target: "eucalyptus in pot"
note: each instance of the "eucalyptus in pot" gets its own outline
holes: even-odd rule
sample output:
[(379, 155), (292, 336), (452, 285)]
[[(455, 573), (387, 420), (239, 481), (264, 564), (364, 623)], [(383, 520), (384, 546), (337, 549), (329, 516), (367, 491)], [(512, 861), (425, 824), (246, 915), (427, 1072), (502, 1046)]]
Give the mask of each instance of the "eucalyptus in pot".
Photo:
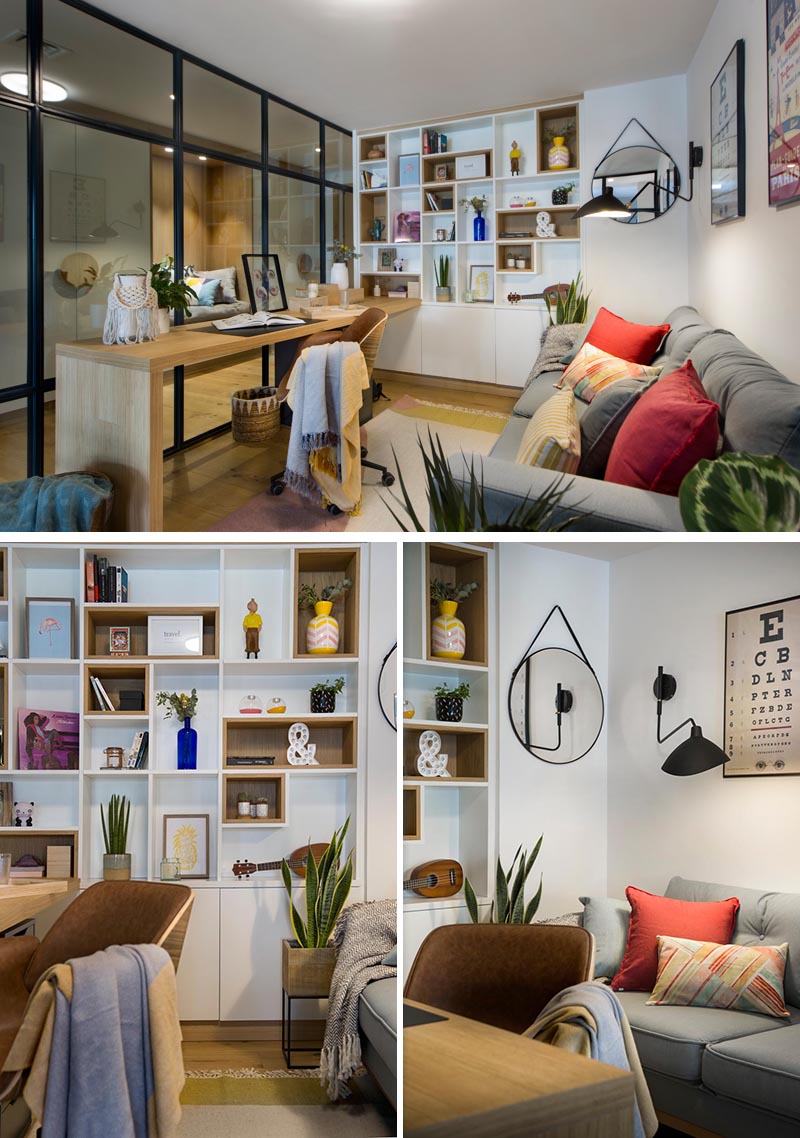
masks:
[(350, 288), (348, 262), (361, 256), (354, 247), (340, 241), (334, 241), (332, 245), (327, 248), (333, 255), (333, 262), (330, 273), (330, 281), (338, 287), (341, 292)]
[(174, 260), (173, 256), (168, 256), (151, 266), (151, 286), (155, 290), (158, 301), (159, 334), (170, 333), (170, 310), (185, 310), (198, 299), (195, 291), (182, 279), (176, 279)]
[(325, 714), (333, 714), (335, 710), (336, 695), (342, 693), (345, 681), (342, 675), (330, 682), (323, 681), (314, 685), (310, 688), (310, 713)]
[(434, 688), (435, 706), (436, 719), (445, 722), (460, 722), (463, 717), (463, 706), (464, 700), (469, 698), (470, 694), (469, 684), (463, 682), (451, 687), (447, 682)]
[(197, 689), (193, 687), (191, 694), (162, 691), (158, 692), (156, 698), (157, 706), (166, 707), (165, 719), (173, 718), (182, 719), (184, 724), (177, 734), (177, 769), (182, 770), (195, 770), (197, 766), (197, 732), (191, 725), (192, 718), (196, 715), (198, 700)]
[(311, 655), (335, 655), (339, 646), (339, 625), (337, 619), (331, 615), (334, 601), (339, 597), (343, 597), (352, 584), (351, 578), (344, 578), (319, 590), (315, 585), (305, 583), (301, 585), (298, 594), (298, 610), (313, 608), (315, 615), (309, 622), (306, 634), (306, 650)]
[(127, 850), (130, 810), (130, 803), (126, 796), (119, 796), (115, 794), (109, 800), (107, 817), (101, 802), (101, 821), (105, 850), (103, 857), (103, 876), (105, 880), (129, 880), (131, 876), (131, 855)]

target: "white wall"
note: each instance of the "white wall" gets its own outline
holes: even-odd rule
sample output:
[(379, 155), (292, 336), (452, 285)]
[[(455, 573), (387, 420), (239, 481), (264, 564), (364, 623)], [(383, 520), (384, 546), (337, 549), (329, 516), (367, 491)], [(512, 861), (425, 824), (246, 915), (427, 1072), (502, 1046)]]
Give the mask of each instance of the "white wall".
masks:
[(799, 546), (761, 541), (751, 543), (670, 544), (611, 563), (608, 803), (608, 884), (610, 896), (621, 896), (629, 883), (660, 894), (673, 874), (734, 885), (800, 891), (800, 872), (796, 856), (800, 779), (789, 777), (724, 779), (719, 769), (688, 778), (669, 776), (659, 769), (672, 748), (686, 736), (682, 733), (661, 747), (656, 742), (656, 714), (652, 686), (659, 664), (677, 677), (678, 693), (664, 708), (664, 732), (691, 715), (711, 740), (723, 744), (723, 659), (725, 611), (798, 594), (800, 575)]
[[(765, 3), (761, 0), (720, 0), (688, 74), (689, 135), (706, 147), (706, 161), (696, 177), (695, 200), (690, 209), (689, 256), (690, 300), (712, 324), (728, 328), (749, 346), (795, 380), (800, 381), (793, 333), (796, 320), (797, 298), (796, 252), (800, 241), (800, 209), (795, 204), (778, 209), (768, 206), (766, 36)], [(746, 217), (714, 226), (710, 225), (710, 152), (709, 89), (712, 82), (738, 38), (745, 39), (745, 113), (747, 148)]]
[[(608, 593), (609, 567), (607, 563), (521, 544), (499, 543), (499, 597), (498, 740), (498, 841), (500, 857), (507, 866), (520, 842), (530, 848), (542, 832), (545, 838), (527, 895), (533, 895), (540, 870), (545, 878), (540, 918), (579, 910), (578, 895), (585, 892), (606, 893), (606, 787), (607, 749), (605, 728), (594, 748), (582, 760), (562, 766), (545, 763), (528, 754), (515, 737), (507, 715), (507, 691), (511, 675), (552, 606), (560, 603), (597, 674), (604, 694), (608, 685)], [(553, 619), (538, 642), (539, 646), (574, 647), (561, 621)]]
[[(592, 292), (591, 305), (593, 311), (602, 305), (630, 320), (650, 323), (659, 322), (675, 307), (688, 302), (687, 204), (678, 202), (663, 218), (641, 226), (626, 226), (608, 219), (583, 221), (585, 277)], [(585, 92), (581, 123), (583, 184), (584, 201), (589, 199), (593, 170), (632, 117), (637, 117), (643, 125), (673, 157), (686, 179), (688, 147), (686, 128), (686, 80), (683, 75)], [(647, 141), (640, 131), (633, 141)]]

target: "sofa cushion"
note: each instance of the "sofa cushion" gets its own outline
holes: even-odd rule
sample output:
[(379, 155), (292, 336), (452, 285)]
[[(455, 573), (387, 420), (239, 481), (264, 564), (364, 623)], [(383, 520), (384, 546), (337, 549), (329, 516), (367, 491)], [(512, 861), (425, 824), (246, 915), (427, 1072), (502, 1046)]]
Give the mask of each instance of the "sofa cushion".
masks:
[(248, 303), (241, 301), (232, 304), (217, 304), (210, 308), (195, 305), (188, 308), (184, 315), (184, 323), (190, 323), (224, 319), (230, 316), (237, 315), (251, 311)]
[(570, 389), (556, 393), (540, 407), (528, 422), (515, 458), (519, 465), (536, 466), (563, 473), (573, 474), (577, 471), (580, 459), (581, 434), (575, 407), (575, 397)]
[[(518, 416), (512, 416), (490, 451), (491, 457), (514, 463), (525, 431), (530, 419)], [(480, 469), (480, 464), (476, 462), (476, 470)]]
[[(560, 367), (558, 370), (548, 371), (529, 381), (527, 386), (515, 404), (513, 415), (530, 418), (542, 404), (552, 397), (555, 385), (561, 380), (563, 372)], [(587, 405), (578, 403), (576, 410), (580, 418), (585, 411)]]
[(221, 303), (236, 304), (239, 300), (237, 276), (236, 268), (232, 266), (220, 269), (196, 270), (196, 276), (212, 279), (217, 279), (221, 282), (222, 296)]
[(702, 1082), (711, 1090), (721, 1095), (769, 1111), (800, 1120), (800, 1025), (794, 1025), (778, 1033), (766, 1032), (711, 1044), (705, 1051), (702, 1064)]
[(790, 1021), (738, 1011), (709, 1008), (648, 1006), (645, 992), (619, 992), (618, 996), (631, 1025), (642, 1064), (645, 1068), (683, 1080), (699, 1082), (702, 1076), (704, 1050), (707, 1045), (761, 1034), (783, 1033), (789, 1030), (788, 1024), (800, 1024), (800, 1009), (790, 1008)]
[(361, 1029), (377, 1049), (384, 1055), (389, 1054), (396, 1049), (397, 1033), (397, 979), (393, 977), (369, 982), (360, 996), (359, 1007), (359, 1021)]
[(583, 347), (555, 385), (560, 388), (569, 387), (573, 389), (577, 398), (589, 403), (602, 391), (607, 389), (613, 384), (626, 379), (634, 379), (640, 381), (650, 381), (658, 375), (658, 370), (610, 354), (586, 342)]
[(595, 976), (612, 977), (617, 973), (624, 955), (627, 939), (631, 911), (629, 903), (625, 900), (600, 897), (582, 897), (578, 899), (584, 907), (582, 924), (595, 938)]
[(759, 455), (775, 454), (795, 468), (800, 468), (800, 383), (783, 375), (729, 333), (715, 332), (702, 339), (693, 352), (693, 360), (708, 397), (719, 404), (721, 410), (725, 451), (742, 451)]
[(583, 476), (603, 479), (609, 456), (618, 431), (641, 395), (648, 388), (640, 380), (624, 379), (613, 384), (595, 398), (587, 408), (581, 420), (581, 460), (578, 472)]
[(707, 397), (690, 360), (683, 367), (660, 379), (645, 392), (622, 424), (611, 450), (605, 475), (607, 481), (676, 496), (685, 475), (702, 459), (715, 457), (719, 435), (719, 407)]
[(195, 294), (194, 306), (208, 308), (217, 304), (221, 294), (221, 288), (219, 279), (198, 277), (189, 277), (186, 282)]
[(671, 329), (669, 324), (651, 326), (632, 323), (615, 314), (602, 306), (586, 335), (586, 342), (616, 357), (640, 364), (649, 364), (659, 349), (662, 342)]
[(648, 1004), (655, 1005), (714, 1007), (754, 1012), (786, 1019), (789, 1015), (784, 1000), (784, 977), (788, 944), (755, 946), (711, 943), (658, 935), (658, 974)]
[(561, 370), (561, 359), (567, 352), (571, 350), (576, 340), (581, 337), (585, 329), (585, 325), (578, 323), (552, 325), (547, 327), (542, 335), (540, 352), (533, 366), (526, 382), (526, 387), (531, 381), (544, 372), (554, 370)]

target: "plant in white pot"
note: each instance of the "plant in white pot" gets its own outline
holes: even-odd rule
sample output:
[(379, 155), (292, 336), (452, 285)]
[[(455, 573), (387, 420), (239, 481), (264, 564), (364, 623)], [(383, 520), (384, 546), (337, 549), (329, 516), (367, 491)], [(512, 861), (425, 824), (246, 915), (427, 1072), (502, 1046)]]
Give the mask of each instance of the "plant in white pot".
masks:
[(130, 803), (127, 797), (114, 794), (109, 800), (107, 819), (101, 802), (101, 822), (105, 848), (103, 859), (103, 876), (105, 880), (129, 880), (131, 876), (131, 855), (127, 850), (130, 810)]
[(439, 258), (438, 261), (434, 260), (434, 271), (436, 283), (436, 302), (449, 302), (451, 298), (450, 285), (449, 286), (450, 274), (450, 258), (442, 254)]
[(362, 256), (351, 245), (335, 240), (332, 245), (328, 247), (328, 252), (333, 252), (333, 262), (330, 273), (330, 282), (338, 287), (340, 291), (349, 289), (350, 285), (348, 262)]
[(305, 869), (305, 921), (293, 901), (291, 869), (285, 859), (282, 863), (281, 870), (290, 905), (290, 919), (295, 940), (282, 940), (282, 985), (289, 996), (323, 996), (328, 994), (335, 964), (335, 950), (329, 943), (335, 924), (348, 898), (353, 878), (352, 849), (348, 855), (343, 867), (339, 867), (344, 840), (350, 821), (349, 816), (341, 829), (334, 832), (330, 842), (320, 858), (316, 860), (310, 843)]
[(157, 295), (158, 305), (159, 334), (167, 334), (170, 330), (170, 309), (186, 310), (198, 296), (195, 292), (183, 279), (175, 279), (174, 257), (168, 256), (151, 266), (151, 285)]

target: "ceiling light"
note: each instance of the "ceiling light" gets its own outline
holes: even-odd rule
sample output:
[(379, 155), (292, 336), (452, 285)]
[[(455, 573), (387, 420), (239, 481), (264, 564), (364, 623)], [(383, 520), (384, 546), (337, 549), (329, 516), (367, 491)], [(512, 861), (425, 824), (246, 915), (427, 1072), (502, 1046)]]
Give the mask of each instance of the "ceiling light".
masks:
[(174, 148), (169, 146), (165, 146), (163, 150), (167, 153), (172, 153), (174, 152)]
[(198, 155), (198, 161), (204, 162), (207, 161), (207, 156), (203, 155)]
[(175, 96), (174, 94), (170, 94), (169, 97), (169, 99), (173, 101), (175, 100)]
[[(0, 84), (8, 90), (15, 94), (27, 97), (29, 91), (27, 74), (23, 72), (8, 72), (0, 76)], [(44, 102), (60, 102), (66, 100), (68, 96), (67, 89), (62, 85), (46, 79), (42, 79), (42, 98)]]
[(320, 153), (321, 151), (321, 147), (315, 147), (315, 151), (316, 153)]

